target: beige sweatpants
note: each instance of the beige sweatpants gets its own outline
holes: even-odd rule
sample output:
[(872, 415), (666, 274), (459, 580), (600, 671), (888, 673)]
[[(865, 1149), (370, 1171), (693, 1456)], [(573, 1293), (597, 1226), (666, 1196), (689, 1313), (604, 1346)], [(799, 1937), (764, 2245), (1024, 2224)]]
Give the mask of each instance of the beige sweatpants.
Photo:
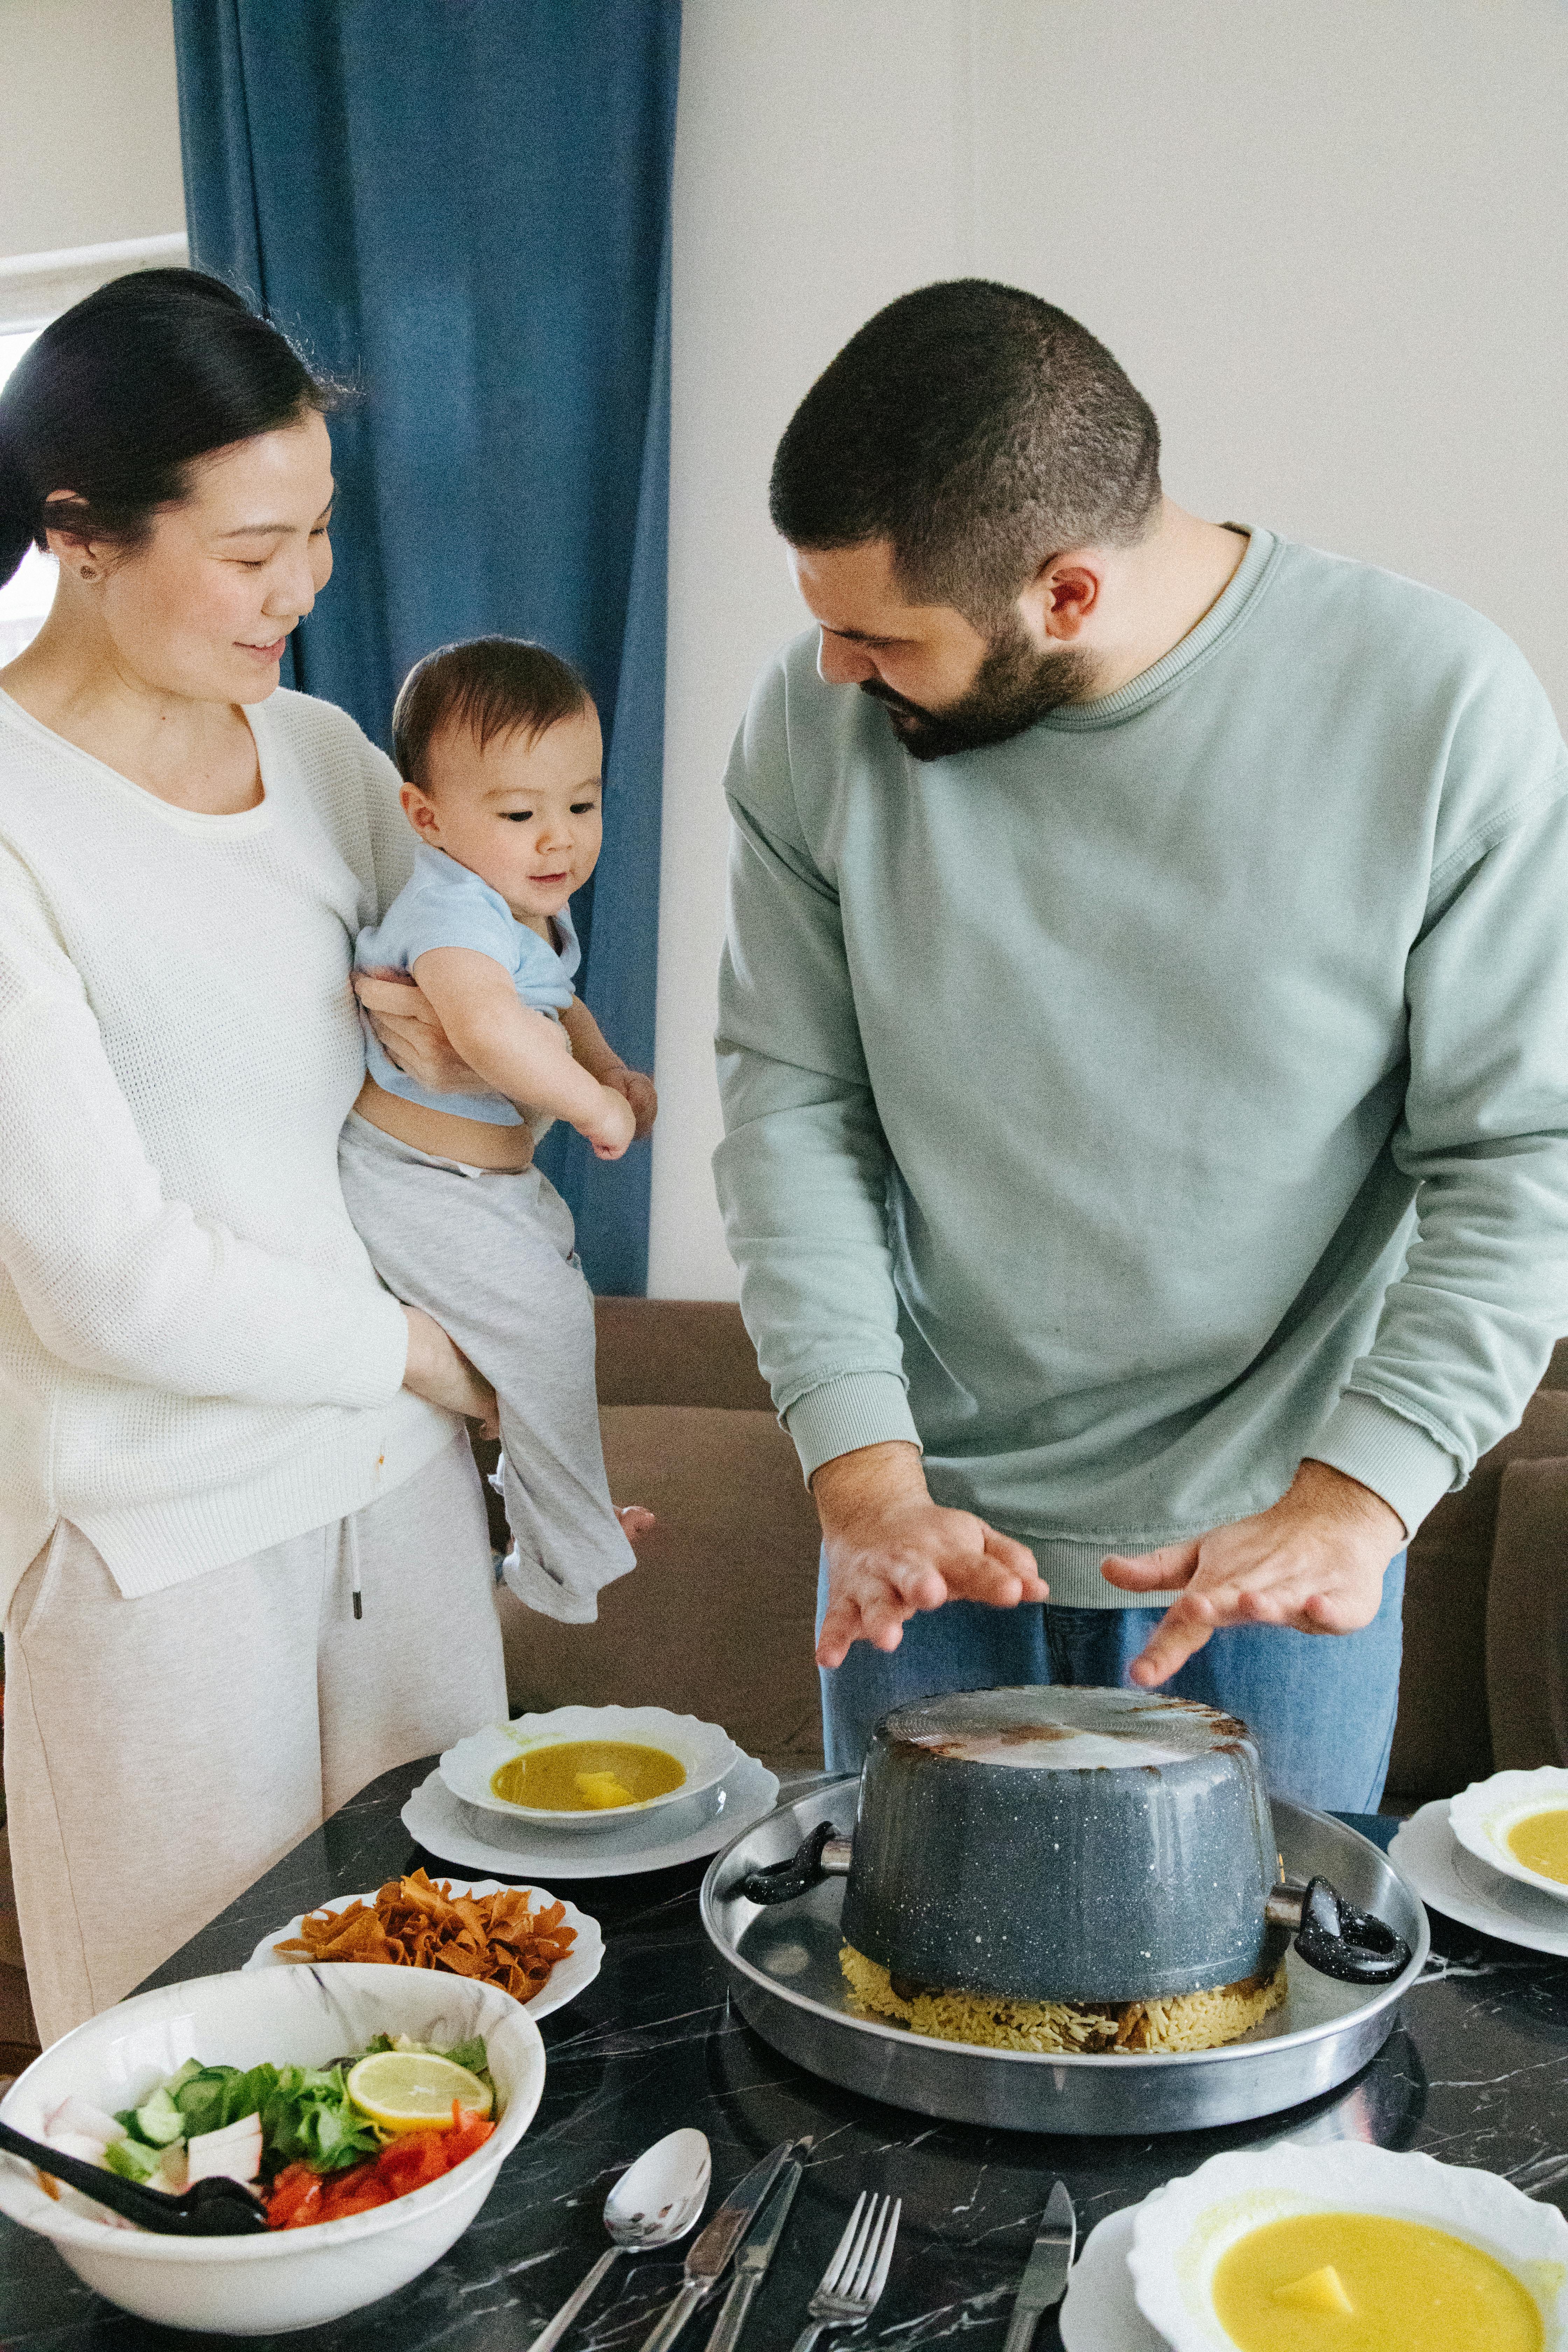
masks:
[[(486, 1513), (466, 1433), (407, 1482), (359, 1513), (144, 1598), (121, 1597), (98, 1551), (63, 1521), (21, 1581), (5, 1621), (5, 1775), (18, 1913), (34, 2011), (46, 2044), (122, 1996), (376, 1775), (505, 1716), (506, 1696)], [(364, 1614), (356, 1621), (351, 1602), (356, 1558)]]

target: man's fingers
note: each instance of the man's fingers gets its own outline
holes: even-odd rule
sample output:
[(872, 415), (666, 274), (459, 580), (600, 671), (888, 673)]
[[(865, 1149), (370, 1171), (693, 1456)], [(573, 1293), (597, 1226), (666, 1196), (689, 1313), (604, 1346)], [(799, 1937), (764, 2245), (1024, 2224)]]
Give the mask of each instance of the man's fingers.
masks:
[(904, 1605), (905, 1613), (939, 1609), (952, 1595), (952, 1587), (948, 1579), (936, 1568), (927, 1563), (912, 1562), (890, 1565), (887, 1571), (887, 1580)]
[(1149, 1688), (1165, 1681), (1207, 1642), (1215, 1627), (1213, 1608), (1205, 1596), (1188, 1591), (1173, 1604), (1128, 1672), (1136, 1685)]
[(824, 1616), (816, 1648), (816, 1662), (823, 1668), (833, 1669), (841, 1664), (853, 1643), (862, 1633), (859, 1608), (853, 1601), (841, 1598), (831, 1602)]
[(1174, 1591), (1187, 1584), (1199, 1564), (1200, 1542), (1195, 1538), (1184, 1542), (1168, 1545), (1140, 1556), (1108, 1555), (1101, 1564), (1101, 1572), (1108, 1581), (1121, 1590), (1140, 1591)]

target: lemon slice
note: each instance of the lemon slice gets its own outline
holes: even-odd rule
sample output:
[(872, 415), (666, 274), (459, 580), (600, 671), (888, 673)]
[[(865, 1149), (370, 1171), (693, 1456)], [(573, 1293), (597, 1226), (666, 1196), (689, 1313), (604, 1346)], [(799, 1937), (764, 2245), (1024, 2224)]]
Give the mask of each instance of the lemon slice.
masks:
[(493, 2104), (491, 2090), (468, 2070), (444, 2057), (394, 2050), (363, 2058), (347, 2076), (348, 2095), (374, 2123), (394, 2135), (422, 2129), (450, 2127), (455, 2101), (464, 2111), (489, 2116)]

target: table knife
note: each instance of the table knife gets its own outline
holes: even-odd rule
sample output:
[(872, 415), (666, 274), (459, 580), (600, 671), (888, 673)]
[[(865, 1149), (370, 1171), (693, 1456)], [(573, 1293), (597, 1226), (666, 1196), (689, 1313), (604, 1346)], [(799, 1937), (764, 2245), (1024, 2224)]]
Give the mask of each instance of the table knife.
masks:
[(1028, 2352), (1041, 2315), (1058, 2302), (1065, 2292), (1076, 2246), (1076, 2214), (1064, 2181), (1056, 2180), (1017, 2294), (1005, 2342), (1004, 2352)]
[(734, 2352), (742, 2326), (779, 2242), (805, 2168), (797, 2158), (785, 2166), (771, 2199), (742, 2242), (735, 2257), (735, 2273), (705, 2352)]
[(781, 2144), (750, 2171), (714, 2214), (690, 2249), (684, 2264), (684, 2283), (641, 2347), (641, 2352), (668, 2352), (690, 2315), (713, 2288), (743, 2234), (799, 2143), (793, 2139)]

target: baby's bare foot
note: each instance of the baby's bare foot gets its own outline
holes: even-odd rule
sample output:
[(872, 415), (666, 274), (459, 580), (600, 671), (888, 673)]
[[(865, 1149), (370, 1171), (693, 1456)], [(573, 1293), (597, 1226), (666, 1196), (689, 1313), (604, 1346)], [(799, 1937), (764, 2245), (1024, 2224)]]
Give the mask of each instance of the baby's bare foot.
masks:
[(635, 1547), (637, 1538), (653, 1528), (657, 1523), (655, 1515), (644, 1507), (635, 1506), (616, 1507), (616, 1514), (624, 1532)]

